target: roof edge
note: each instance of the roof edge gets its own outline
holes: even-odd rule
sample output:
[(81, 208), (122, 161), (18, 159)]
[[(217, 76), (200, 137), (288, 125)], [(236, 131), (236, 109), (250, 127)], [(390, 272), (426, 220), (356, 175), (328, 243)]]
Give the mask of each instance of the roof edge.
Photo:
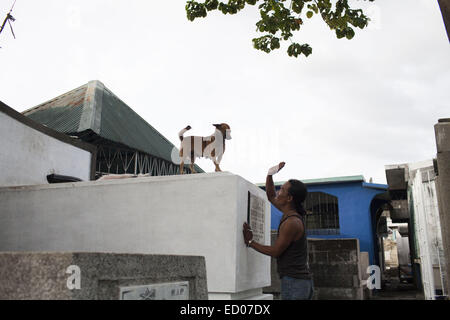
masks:
[[(365, 183), (365, 179), (363, 175), (355, 175), (353, 176), (342, 176), (325, 178), (313, 179), (308, 179), (300, 180), (305, 184), (307, 185), (322, 184), (347, 183), (352, 182), (361, 182)], [(279, 186), (283, 185), (286, 181), (282, 181), (278, 182), (274, 182), (274, 186)], [(265, 183), (257, 183), (256, 186), (263, 187), (265, 187)]]
[(363, 182), (363, 187), (373, 189), (375, 189), (388, 190), (388, 186), (387, 184), (383, 184), (369, 183)]
[(103, 93), (105, 87), (103, 83), (97, 80), (93, 80), (88, 82), (84, 100), (82, 113), (80, 119), (80, 123), (78, 128), (78, 132), (90, 129), (94, 132), (100, 134), (101, 122), (102, 103)]

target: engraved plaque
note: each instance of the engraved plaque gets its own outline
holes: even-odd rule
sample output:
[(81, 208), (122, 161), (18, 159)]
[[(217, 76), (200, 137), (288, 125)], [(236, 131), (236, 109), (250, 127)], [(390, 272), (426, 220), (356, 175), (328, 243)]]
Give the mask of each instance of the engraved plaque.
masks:
[(257, 242), (263, 244), (265, 243), (265, 203), (263, 199), (255, 195), (248, 191), (248, 204), (247, 221), (249, 225), (253, 232), (253, 239)]
[(120, 293), (119, 300), (189, 300), (189, 284), (187, 280), (182, 282), (159, 283), (137, 286), (119, 287)]

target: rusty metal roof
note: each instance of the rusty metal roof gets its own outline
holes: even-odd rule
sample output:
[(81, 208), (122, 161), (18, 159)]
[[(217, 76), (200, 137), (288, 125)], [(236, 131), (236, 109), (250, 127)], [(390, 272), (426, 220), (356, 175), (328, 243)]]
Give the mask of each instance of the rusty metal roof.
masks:
[[(82, 136), (83, 132), (91, 131), (100, 137), (129, 147), (163, 159), (172, 162), (171, 157), (172, 151), (175, 146), (108, 89), (99, 81), (92, 81), (80, 87), (23, 112), (24, 115), (57, 131), (72, 135)], [(197, 172), (204, 172), (200, 167), (196, 166)]]
[(87, 85), (78, 88), (56, 98), (23, 112), (22, 113), (33, 120), (57, 131), (65, 133), (75, 133), (78, 131), (81, 114), (83, 110), (84, 97), (86, 93)]

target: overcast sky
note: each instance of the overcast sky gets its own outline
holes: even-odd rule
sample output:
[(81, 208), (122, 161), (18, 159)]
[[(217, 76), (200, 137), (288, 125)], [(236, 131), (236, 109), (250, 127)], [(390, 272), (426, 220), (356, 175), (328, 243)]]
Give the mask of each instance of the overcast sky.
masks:
[[(15, 41), (8, 26), (0, 36), (0, 100), (20, 112), (80, 86), (91, 80), (99, 80), (175, 145), (179, 145), (177, 133), (188, 124), (192, 126), (191, 135), (211, 135), (214, 130), (213, 123), (227, 122), (231, 127), (232, 140), (228, 141), (221, 165), (222, 170), (236, 173), (253, 182), (264, 182), (267, 169), (283, 160), (287, 165), (274, 179), (279, 181), (291, 178), (308, 179), (362, 174), (368, 182), (371, 176), (375, 183), (386, 183), (384, 165), (420, 161), (435, 157), (436, 150), (433, 126), (439, 118), (450, 118), (450, 48), (437, 0), (351, 1), (356, 7), (365, 8), (372, 21), (369, 28), (358, 30), (352, 40), (338, 39), (317, 16), (307, 21), (293, 40), (309, 43), (313, 50), (313, 55), (296, 59), (286, 56), (287, 43), (277, 52), (267, 54), (253, 49), (251, 39), (256, 36), (257, 7), (250, 6), (237, 15), (225, 16), (218, 12), (210, 13), (208, 17), (191, 22), (187, 21), (184, 0), (159, 1), (65, 0), (18, 0), (13, 11)], [(2, 21), (11, 7), (13, 0), (0, 0), (0, 17)], [(198, 164), (207, 172), (215, 171), (211, 161), (200, 160)]]

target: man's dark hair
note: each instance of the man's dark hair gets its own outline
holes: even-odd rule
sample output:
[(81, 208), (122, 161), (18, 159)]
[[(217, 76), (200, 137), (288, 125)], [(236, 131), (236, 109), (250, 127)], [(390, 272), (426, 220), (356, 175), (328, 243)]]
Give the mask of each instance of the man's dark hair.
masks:
[(289, 186), (288, 192), (294, 199), (294, 203), (295, 209), (298, 213), (302, 215), (302, 216), (306, 214), (306, 210), (303, 207), (303, 202), (305, 201), (307, 194), (307, 190), (306, 185), (302, 182), (298, 180), (294, 179), (287, 180), (290, 184), (290, 188)]

